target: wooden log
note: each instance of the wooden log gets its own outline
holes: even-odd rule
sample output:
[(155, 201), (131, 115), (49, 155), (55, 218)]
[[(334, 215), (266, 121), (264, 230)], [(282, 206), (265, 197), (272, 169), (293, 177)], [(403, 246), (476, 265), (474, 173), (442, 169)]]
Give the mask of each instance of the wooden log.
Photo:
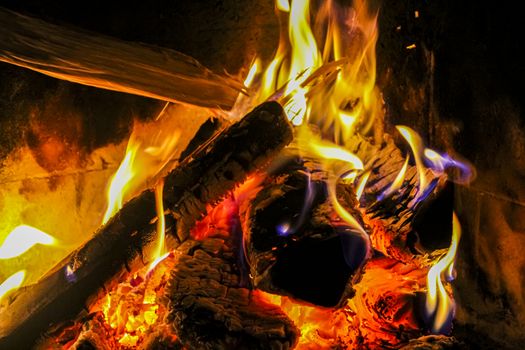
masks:
[(267, 303), (248, 289), (242, 286), (241, 267), (238, 261), (240, 248), (232, 243), (232, 237), (227, 235), (197, 241), (189, 240), (183, 243), (174, 253), (179, 256), (177, 265), (173, 271), (166, 295), (169, 300), (168, 306), (170, 309), (168, 319), (172, 324), (179, 339), (187, 348), (196, 349), (292, 349), (299, 338), (299, 331), (279, 307)]
[(0, 61), (20, 66), (60, 79), (76, 83), (168, 101), (192, 104), (205, 107), (231, 109), (240, 91), (244, 89), (243, 84), (230, 77), (214, 73), (203, 66), (193, 58), (173, 50), (124, 41), (98, 34), (75, 30), (51, 24), (41, 20), (23, 15), (0, 7)]
[[(49, 273), (36, 283), (18, 290), (0, 306), (0, 313), (11, 317), (0, 317), (0, 349), (29, 348), (43, 331), (53, 324), (74, 317), (84, 307), (88, 309), (97, 296), (107, 290), (120, 274), (130, 270), (132, 264), (146, 264), (143, 249), (154, 237), (156, 217), (154, 191), (147, 190), (129, 202), (83, 246), (72, 253), (54, 267)], [(205, 213), (207, 204), (217, 202), (238, 183), (243, 181), (248, 174), (264, 164), (292, 139), (292, 128), (278, 102), (268, 102), (255, 109), (244, 118), (204, 144), (165, 177), (164, 205), (168, 213), (166, 217), (168, 232), (182, 242), (188, 237), (191, 226)]]
[(462, 349), (466, 349), (470, 348), (456, 339), (457, 338), (441, 335), (429, 335), (410, 340), (408, 344), (400, 348), (400, 350), (431, 350)]
[[(401, 188), (385, 198), (381, 198), (381, 194), (385, 192), (394, 181), (403, 165), (405, 157), (389, 135), (384, 135), (384, 142), (376, 146), (360, 135), (356, 135), (348, 142), (349, 150), (359, 156), (371, 171), (370, 176), (361, 199), (361, 206), (366, 209), (366, 215), (363, 216), (367, 224), (373, 248), (394, 259), (405, 262), (410, 262), (418, 252), (415, 246), (417, 235), (412, 226), (414, 217), (420, 209), (423, 202), (417, 200), (419, 181), (419, 176), (416, 166), (409, 165)], [(430, 185), (426, 201), (431, 201), (446, 184), (446, 175), (437, 176), (429, 169), (424, 169), (424, 176)]]
[[(240, 220), (244, 235), (245, 250), (253, 285), (257, 288), (273, 294), (285, 295), (316, 305), (327, 307), (334, 307), (348, 297), (348, 282), (364, 261), (366, 253), (366, 243), (339, 219), (328, 198), (324, 172), (314, 171), (314, 165), (293, 159), (288, 165), (266, 177), (255, 196), (247, 198), (239, 203)], [(353, 188), (349, 185), (340, 185), (337, 191), (340, 203), (360, 221), (362, 215), (356, 210), (357, 204)]]

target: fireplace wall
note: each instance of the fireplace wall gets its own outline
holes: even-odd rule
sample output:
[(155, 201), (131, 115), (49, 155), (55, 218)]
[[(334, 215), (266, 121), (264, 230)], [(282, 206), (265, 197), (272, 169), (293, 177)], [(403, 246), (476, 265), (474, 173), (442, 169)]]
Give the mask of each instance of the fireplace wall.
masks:
[[(428, 144), (436, 148), (465, 156), (477, 168), (477, 179), (468, 187), (455, 185), (455, 206), (464, 228), (457, 265), (458, 277), (454, 285), (458, 302), (458, 332), (475, 332), (484, 344), (505, 343), (509, 346), (525, 339), (525, 253), (525, 129), (523, 111), (523, 89), (519, 86), (524, 79), (522, 43), (518, 13), (511, 5), (468, 1), (407, 1), (394, 4), (384, 1), (379, 14), (378, 79), (387, 107), (387, 130), (393, 133), (395, 124), (410, 125), (424, 136)], [(61, 1), (46, 2), (45, 6), (37, 1), (0, 1), (1, 5), (57, 23), (71, 25), (125, 39), (170, 47), (189, 54), (215, 70), (236, 74), (251, 61), (257, 50), (270, 57), (278, 36), (278, 25), (273, 15), (273, 1), (219, 0), (215, 1), (152, 1), (112, 8), (107, 2)], [(98, 149), (113, 144), (121, 145), (129, 136), (131, 120), (152, 118), (162, 106), (160, 102), (70, 84), (0, 63), (1, 86), (0, 91), (0, 159), (6, 160), (13, 151), (25, 144), (34, 150), (37, 162), (47, 175), (38, 179), (22, 178), (20, 184), (35, 186), (44, 181), (52, 194), (53, 183), (61, 179), (61, 162), (75, 161), (75, 168), (89, 178), (87, 162), (76, 161)], [(39, 135), (67, 146), (62, 154), (41, 154)], [(105, 164), (96, 169), (111, 175), (111, 166)], [(70, 185), (77, 189), (81, 186), (77, 181)], [(3, 211), (10, 205), (1, 202)]]

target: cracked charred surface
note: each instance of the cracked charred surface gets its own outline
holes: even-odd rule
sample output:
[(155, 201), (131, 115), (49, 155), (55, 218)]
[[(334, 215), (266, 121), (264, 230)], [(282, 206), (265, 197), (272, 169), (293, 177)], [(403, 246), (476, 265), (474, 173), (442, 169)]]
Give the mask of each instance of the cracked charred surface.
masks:
[(214, 238), (207, 238), (201, 241), (188, 240), (176, 249), (176, 255), (180, 255), (176, 267), (172, 272), (170, 284), (166, 290), (170, 309), (168, 319), (172, 324), (178, 337), (182, 343), (194, 349), (284, 349), (294, 348), (300, 332), (279, 307), (267, 303), (242, 284), (238, 248), (227, 235), (218, 233)]

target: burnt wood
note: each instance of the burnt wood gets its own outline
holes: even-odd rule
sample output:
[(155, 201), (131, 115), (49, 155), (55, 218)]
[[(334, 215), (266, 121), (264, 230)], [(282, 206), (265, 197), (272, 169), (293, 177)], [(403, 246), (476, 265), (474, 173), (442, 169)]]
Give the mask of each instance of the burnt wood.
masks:
[(456, 338), (442, 335), (427, 335), (419, 338), (410, 340), (408, 344), (400, 348), (400, 350), (435, 350), (458, 349), (465, 349), (469, 348), (463, 343), (457, 340)]
[[(382, 144), (375, 144), (360, 135), (354, 135), (348, 142), (348, 148), (362, 159), (367, 169), (370, 169), (371, 173), (361, 199), (361, 206), (366, 209), (366, 219), (373, 248), (394, 259), (408, 263), (412, 261), (415, 255), (419, 253), (414, 247), (417, 240), (417, 235), (412, 226), (415, 217), (424, 202), (416, 199), (418, 193), (419, 177), (416, 165), (408, 165), (404, 180), (400, 189), (385, 198), (380, 197), (394, 181), (402, 167), (406, 157), (391, 137), (385, 133)], [(434, 199), (446, 183), (446, 175), (436, 175), (429, 169), (424, 169), (424, 175), (429, 185), (427, 194), (426, 204)]]
[(42, 20), (26, 16), (0, 7), (0, 61), (20, 66), (60, 79), (85, 85), (173, 102), (181, 102), (206, 107), (228, 109), (232, 107), (240, 91), (244, 89), (243, 84), (230, 77), (214, 73), (189, 56), (170, 49), (149, 46), (138, 43), (128, 42), (94, 33), (71, 29), (46, 22)]
[[(134, 263), (143, 266), (148, 263), (148, 258), (143, 255), (144, 248), (155, 238), (155, 221), (156, 217), (154, 191), (147, 190), (127, 203), (107, 224), (100, 228), (90, 240), (59, 263), (46, 275), (36, 283), (17, 290), (0, 305), (0, 349), (30, 348), (38, 337), (52, 324), (75, 317), (84, 308), (89, 309), (91, 303), (118, 281), (118, 277), (133, 269)], [(216, 203), (238, 183), (242, 182), (248, 174), (263, 165), (292, 140), (292, 129), (280, 105), (275, 102), (268, 102), (256, 108), (239, 121), (205, 143), (165, 177), (164, 205), (166, 209), (167, 233), (172, 235), (172, 247), (187, 238), (191, 227), (206, 211), (206, 205)]]
[(232, 238), (227, 236), (219, 236), (198, 241), (189, 240), (180, 245), (175, 252), (175, 256), (179, 256), (177, 264), (171, 275), (171, 279), (166, 292), (170, 309), (168, 319), (172, 324), (180, 341), (190, 349), (290, 349), (295, 346), (300, 333), (293, 323), (278, 306), (272, 305), (264, 301), (261, 296), (242, 285), (241, 271), (238, 261), (239, 248), (232, 244)]
[[(335, 307), (344, 299), (348, 298), (348, 284), (351, 277), (360, 267), (364, 261), (366, 253), (366, 242), (338, 218), (327, 196), (326, 173), (314, 169), (316, 164), (301, 161), (293, 157), (287, 165), (267, 176), (256, 195), (240, 203), (240, 220), (244, 235), (245, 250), (253, 285), (257, 288), (274, 294), (285, 295), (317, 305), (328, 307)], [(362, 222), (361, 214), (356, 210), (357, 203), (353, 186), (340, 184), (337, 191), (339, 201), (357, 220)]]

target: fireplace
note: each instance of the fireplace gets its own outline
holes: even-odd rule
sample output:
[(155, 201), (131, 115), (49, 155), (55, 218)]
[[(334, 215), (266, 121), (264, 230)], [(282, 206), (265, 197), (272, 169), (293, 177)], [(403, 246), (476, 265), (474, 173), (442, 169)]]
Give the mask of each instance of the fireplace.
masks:
[[(522, 231), (525, 201), (522, 192), (524, 130), (518, 88), (522, 70), (515, 11), (502, 5), (404, 2), (395, 6), (384, 3), (353, 1), (326, 1), (310, 1), (320, 23), (334, 22), (347, 30), (341, 41), (353, 49), (342, 55), (327, 53), (320, 73), (308, 71), (308, 64), (284, 77), (274, 76), (273, 90), (264, 91), (265, 75), (287, 31), (288, 12), (300, 19), (301, 7), (286, 9), (288, 1), (231, 1), (150, 3), (112, 9), (107, 4), (71, 3), (3, 2), (2, 14), (18, 25), (28, 18), (90, 39), (89, 43), (128, 43), (148, 57), (165, 49), (177, 50), (198, 60), (163, 53), (183, 68), (170, 87), (155, 79), (129, 81), (114, 73), (106, 80), (91, 76), (86, 85), (67, 82), (75, 74), (38, 73), (30, 60), (2, 63), (0, 167), (2, 230), (0, 234), (0, 282), (6, 293), (0, 296), (0, 348), (147, 348), (355, 348), (520, 348), (524, 338)], [(335, 104), (343, 123), (323, 123), (336, 82), (359, 54), (363, 63), (344, 91), (358, 85), (360, 96), (342, 96)], [(334, 33), (312, 20), (312, 33), (327, 40)], [(344, 128), (365, 115), (376, 117), (374, 123), (358, 123), (360, 131)], [(311, 103), (307, 113), (301, 110), (301, 92)], [(112, 62), (100, 45), (100, 64)], [(311, 120), (315, 128), (302, 130), (303, 119)], [(158, 62), (150, 59), (134, 66), (134, 70)], [(180, 81), (205, 72), (207, 79)], [(8, 291), (6, 281), (21, 284)], [(124, 165), (134, 161), (139, 173)], [(9, 26), (0, 34), (9, 39)]]

